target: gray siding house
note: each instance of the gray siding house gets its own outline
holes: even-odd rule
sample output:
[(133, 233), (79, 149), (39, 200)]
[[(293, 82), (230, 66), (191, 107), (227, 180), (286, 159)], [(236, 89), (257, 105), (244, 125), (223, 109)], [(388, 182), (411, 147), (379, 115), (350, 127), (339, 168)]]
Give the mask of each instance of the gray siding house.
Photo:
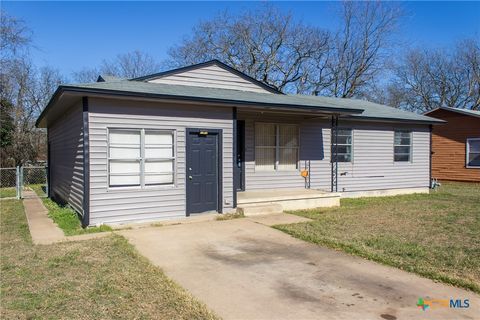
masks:
[[(342, 197), (428, 192), (430, 181), (430, 125), (442, 122), (432, 118), (360, 100), (284, 94), (215, 60), (200, 64), (134, 79), (118, 79), (100, 76), (97, 83), (65, 85), (59, 87), (37, 121), (37, 126), (48, 129), (50, 197), (75, 209), (82, 218), (83, 225), (114, 224), (178, 218), (204, 212), (227, 212), (235, 210), (246, 194), (255, 195), (279, 194), (299, 200), (298, 208), (321, 205), (312, 201), (313, 190), (325, 197)], [(274, 202), (271, 197), (263, 202)]]

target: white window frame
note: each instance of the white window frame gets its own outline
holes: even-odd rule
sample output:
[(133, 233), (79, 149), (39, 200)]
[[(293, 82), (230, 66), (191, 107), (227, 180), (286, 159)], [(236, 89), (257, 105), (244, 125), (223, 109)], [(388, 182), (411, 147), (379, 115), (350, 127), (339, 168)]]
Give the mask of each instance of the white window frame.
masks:
[[(335, 143), (336, 147), (341, 146), (350, 146), (351, 148), (351, 154), (350, 161), (338, 161), (338, 149), (337, 152), (337, 162), (340, 163), (353, 163), (354, 161), (354, 130), (355, 129), (351, 128), (340, 127), (335, 130), (349, 130), (351, 133), (351, 143), (349, 144), (341, 144)], [(333, 155), (331, 155), (331, 159), (333, 160)], [(331, 137), (331, 139), (335, 139), (335, 137)]]
[[(177, 138), (177, 134), (175, 129), (138, 128), (112, 127), (108, 127), (107, 130), (107, 190), (138, 189), (167, 188), (175, 187), (177, 184)], [(110, 131), (136, 131), (140, 132), (140, 158), (137, 159), (140, 163), (140, 185), (130, 186), (110, 186), (110, 160), (125, 160), (127, 159), (113, 158), (110, 157)], [(173, 156), (168, 158), (145, 158), (145, 131), (163, 132), (172, 134), (172, 150)], [(151, 161), (173, 160), (172, 179), (172, 183), (145, 185), (145, 164), (146, 160)], [(136, 160), (134, 159), (128, 159), (131, 160)]]
[[(257, 125), (267, 124), (270, 125), (274, 125), (275, 129), (275, 146), (270, 148), (275, 148), (275, 157), (274, 166), (273, 170), (263, 170), (258, 172), (286, 172), (290, 171), (290, 172), (299, 170), (299, 164), (300, 158), (299, 160), (300, 148), (300, 132), (298, 124), (284, 123), (276, 123), (258, 122), (254, 122), (254, 129), (255, 127), (254, 133), (256, 136), (256, 129)], [(298, 141), (296, 149), (297, 149), (296, 162), (296, 169), (279, 169), (280, 149), (283, 147), (280, 147), (280, 138), (279, 140), (280, 132), (280, 126), (295, 126), (297, 133), (297, 141)], [(256, 150), (257, 146), (254, 138), (254, 139), (255, 169), (257, 172), (256, 160)], [(257, 147), (262, 147), (267, 148), (266, 146), (259, 146)]]
[(469, 165), (470, 146), (470, 141), (480, 141), (480, 138), (467, 138), (466, 141), (466, 168), (471, 168), (478, 169), (480, 168), (480, 164), (479, 166), (472, 165)]
[[(394, 163), (412, 163), (413, 161), (413, 132), (410, 130), (395, 129), (393, 133), (393, 159)], [(395, 160), (395, 146), (402, 147), (408, 146), (409, 148), (409, 159), (406, 161), (399, 160)], [(409, 133), (410, 137), (410, 141), (409, 145), (395, 144), (395, 134), (396, 132)]]

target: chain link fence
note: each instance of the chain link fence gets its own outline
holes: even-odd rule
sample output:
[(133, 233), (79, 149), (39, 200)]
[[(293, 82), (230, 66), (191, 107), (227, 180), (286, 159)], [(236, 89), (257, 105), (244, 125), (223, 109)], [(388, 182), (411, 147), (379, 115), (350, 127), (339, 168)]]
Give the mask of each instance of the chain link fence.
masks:
[(18, 176), (17, 168), (0, 168), (0, 198), (10, 198), (17, 197), (18, 190), (17, 189), (17, 185), (19, 181), (17, 180)]
[(21, 191), (21, 198), (33, 197), (36, 195), (40, 197), (46, 197), (48, 193), (47, 187), (47, 168), (38, 166), (38, 167), (20, 167), (21, 181), (22, 188)]
[(40, 197), (46, 197), (48, 194), (48, 183), (47, 179), (48, 175), (48, 168), (44, 166), (25, 166), (27, 167), (5, 168), (0, 168), (0, 199), (16, 198), (19, 199), (39, 196)]

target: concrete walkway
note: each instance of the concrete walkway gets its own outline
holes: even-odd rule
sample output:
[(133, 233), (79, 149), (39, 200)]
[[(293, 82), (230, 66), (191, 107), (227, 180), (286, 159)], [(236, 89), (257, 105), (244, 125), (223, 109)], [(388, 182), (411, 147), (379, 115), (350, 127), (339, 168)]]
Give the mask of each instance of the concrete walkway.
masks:
[(61, 229), (54, 223), (52, 219), (48, 217), (48, 211), (43, 204), (42, 200), (36, 195), (34, 191), (24, 191), (23, 193), (25, 197), (23, 203), (33, 244), (49, 244), (57, 242), (65, 241), (66, 237)]
[[(189, 291), (224, 319), (459, 319), (478, 319), (480, 314), (480, 298), (472, 292), (441, 284), (406, 272), (301, 241), (267, 226), (275, 221), (282, 222), (282, 216), (248, 218), (225, 221), (217, 221), (120, 231), (138, 250), (154, 264), (162, 268), (169, 277)], [(420, 297), (434, 299), (470, 299), (470, 309), (453, 309), (441, 307), (423, 311), (415, 305)], [(295, 223), (295, 216), (284, 215), (285, 219)]]
[(81, 241), (105, 237), (111, 234), (113, 232), (104, 232), (85, 234), (70, 236), (65, 236), (64, 232), (53, 221), (48, 215), (48, 211), (42, 201), (34, 191), (23, 191), (24, 198), (23, 203), (33, 244), (42, 244), (46, 245), (66, 241)]

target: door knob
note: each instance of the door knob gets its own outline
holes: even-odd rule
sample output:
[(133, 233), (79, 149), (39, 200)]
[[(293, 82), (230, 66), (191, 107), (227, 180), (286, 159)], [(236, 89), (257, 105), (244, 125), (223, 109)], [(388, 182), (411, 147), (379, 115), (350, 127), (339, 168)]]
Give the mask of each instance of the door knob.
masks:
[(189, 180), (192, 180), (194, 178), (191, 176), (192, 175), (188, 176)]

